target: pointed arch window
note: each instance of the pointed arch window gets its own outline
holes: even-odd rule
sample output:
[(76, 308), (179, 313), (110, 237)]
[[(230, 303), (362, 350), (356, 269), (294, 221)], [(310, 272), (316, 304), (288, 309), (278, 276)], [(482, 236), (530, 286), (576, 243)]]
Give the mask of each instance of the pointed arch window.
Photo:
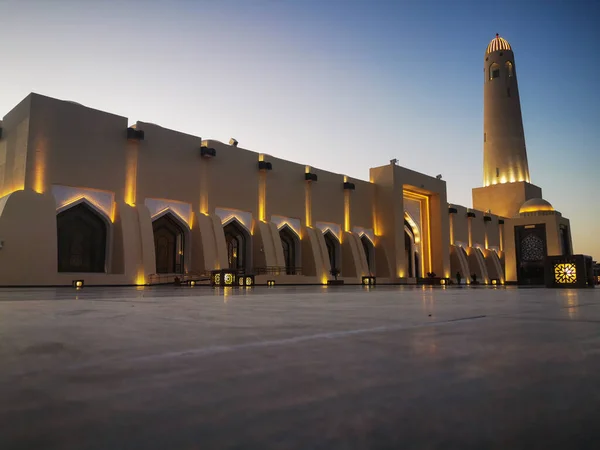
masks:
[(500, 76), (500, 67), (497, 63), (493, 63), (490, 65), (489, 72), (489, 79), (491, 80)]
[(285, 264), (286, 272), (289, 275), (296, 274), (297, 267), (297, 250), (299, 246), (299, 240), (296, 234), (289, 226), (286, 225), (279, 230), (280, 237), (282, 244)]
[(228, 265), (230, 269), (246, 270), (250, 267), (249, 255), (250, 253), (250, 235), (242, 225), (235, 219), (224, 226), (224, 232), (227, 250)]
[(374, 248), (373, 244), (366, 234), (361, 237), (361, 241), (365, 255), (367, 263), (368, 268), (370, 273), (373, 274), (375, 273), (375, 267)]
[(62, 212), (57, 215), (58, 272), (106, 272), (106, 253), (108, 229), (106, 221), (91, 207), (87, 203), (82, 202)]
[(169, 212), (154, 220), (152, 224), (154, 237), (156, 268), (156, 273), (184, 273), (184, 267), (185, 234), (183, 226), (175, 215)]
[(340, 243), (336, 236), (329, 230), (324, 233), (324, 237), (328, 253), (331, 269), (336, 269), (341, 270), (340, 264), (341, 262)]
[(513, 77), (513, 65), (511, 61), (507, 61), (505, 64), (507, 75), (509, 78)]

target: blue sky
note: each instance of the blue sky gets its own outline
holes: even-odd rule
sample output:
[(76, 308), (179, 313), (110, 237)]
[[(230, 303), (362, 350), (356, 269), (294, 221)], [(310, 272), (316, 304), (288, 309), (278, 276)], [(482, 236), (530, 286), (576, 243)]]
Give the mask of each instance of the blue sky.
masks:
[(0, 41), (3, 47), (0, 74), (0, 116), (7, 112), (30, 92), (36, 92), (122, 115), (196, 135), (224, 141), (234, 136), (243, 147), (368, 180), (368, 168), (388, 163), (393, 157), (406, 167), (432, 175), (444, 174), (450, 202), (471, 206), (471, 189), (482, 184), (483, 61), (485, 48), (497, 31), (512, 44), (515, 54), (532, 183), (542, 186), (545, 198), (571, 220), (575, 251), (600, 257), (600, 211), (596, 205), (600, 194), (600, 90), (597, 79), (600, 68), (597, 56), (600, 3), (580, 0), (565, 1), (539, 0), (493, 2), (464, 0), (458, 1), (249, 0), (225, 1), (66, 1), (0, 0)]

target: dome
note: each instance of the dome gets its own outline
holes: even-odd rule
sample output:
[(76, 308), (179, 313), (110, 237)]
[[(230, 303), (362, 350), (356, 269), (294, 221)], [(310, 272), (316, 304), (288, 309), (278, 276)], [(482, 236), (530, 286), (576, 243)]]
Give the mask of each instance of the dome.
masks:
[(551, 211), (555, 211), (552, 205), (547, 201), (543, 199), (539, 198), (534, 198), (525, 202), (521, 207), (518, 214), (537, 212)]
[(487, 54), (497, 51), (510, 50), (512, 50), (510, 44), (503, 38), (496, 34), (496, 36), (489, 44), (487, 48), (486, 53)]

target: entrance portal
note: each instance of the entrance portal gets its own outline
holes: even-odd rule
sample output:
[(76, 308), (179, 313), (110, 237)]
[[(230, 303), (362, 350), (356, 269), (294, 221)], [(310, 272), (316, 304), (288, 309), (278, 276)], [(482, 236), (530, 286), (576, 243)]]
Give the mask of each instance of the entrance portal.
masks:
[(184, 254), (185, 246), (184, 229), (179, 220), (170, 212), (153, 221), (154, 241), (155, 245), (156, 273), (184, 273)]
[(82, 202), (62, 212), (57, 215), (58, 272), (106, 272), (106, 265), (107, 227), (106, 221), (94, 209), (84, 202)]

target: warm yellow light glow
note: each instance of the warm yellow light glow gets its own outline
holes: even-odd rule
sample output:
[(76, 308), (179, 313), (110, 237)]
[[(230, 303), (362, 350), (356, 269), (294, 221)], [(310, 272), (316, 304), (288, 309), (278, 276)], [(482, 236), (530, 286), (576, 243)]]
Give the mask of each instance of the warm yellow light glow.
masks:
[(145, 279), (143, 268), (140, 268), (138, 271), (136, 278), (136, 282), (135, 280), (136, 285), (141, 286), (146, 284)]
[(312, 183), (305, 183), (305, 227), (312, 227), (312, 192), (311, 187)]
[(577, 282), (576, 264), (572, 263), (560, 263), (554, 265), (554, 274), (555, 282), (559, 284), (573, 284)]
[(450, 238), (450, 245), (454, 245), (454, 221), (453, 214), (449, 214), (449, 220)]
[[(414, 191), (403, 189), (403, 197), (410, 199), (421, 201), (421, 218), (422, 228), (421, 232), (427, 239), (427, 258), (429, 270), (432, 270), (432, 259), (431, 236), (430, 196), (423, 194)], [(425, 258), (421, 258), (421, 273), (426, 273), (427, 271), (425, 265)], [(426, 227), (423, 226), (424, 220), (425, 218)], [(417, 236), (415, 236), (415, 243), (417, 243)], [(419, 236), (419, 243), (421, 240)]]
[(500, 183), (503, 184), (507, 183), (507, 177), (504, 175), (503, 175), (500, 180)]
[(81, 194), (70, 198), (58, 205), (57, 204), (57, 209), (67, 209), (71, 205), (83, 199), (84, 199), (106, 215), (112, 223), (114, 223), (116, 214), (116, 206), (114, 202), (111, 204), (111, 208), (112, 209), (108, 210), (103, 206), (98, 203), (93, 199), (83, 194)]
[(46, 160), (46, 141), (42, 140), (35, 150), (34, 165), (34, 183), (33, 190), (38, 193), (42, 194), (45, 190)]
[(440, 282), (441, 285), (445, 285), (446, 284), (446, 280), (445, 279), (441, 279)]
[(200, 195), (199, 212), (205, 215), (209, 215), (209, 175), (208, 162), (206, 159), (202, 158), (200, 162)]
[(266, 185), (267, 179), (266, 181), (267, 174), (266, 176), (266, 171), (260, 171), (258, 181), (258, 219), (263, 222), (266, 220)]
[(321, 280), (322, 284), (327, 285), (328, 278), (327, 274), (323, 274)]
[(137, 179), (138, 153), (138, 143), (128, 142), (126, 150), (126, 173), (124, 199), (125, 203), (131, 206), (135, 206), (136, 201)]
[(345, 189), (347, 190), (344, 190), (344, 231), (346, 232), (350, 232), (351, 230), (350, 219), (350, 190)]
[(497, 284), (497, 280), (496, 279), (492, 279), (492, 285), (496, 285)]

